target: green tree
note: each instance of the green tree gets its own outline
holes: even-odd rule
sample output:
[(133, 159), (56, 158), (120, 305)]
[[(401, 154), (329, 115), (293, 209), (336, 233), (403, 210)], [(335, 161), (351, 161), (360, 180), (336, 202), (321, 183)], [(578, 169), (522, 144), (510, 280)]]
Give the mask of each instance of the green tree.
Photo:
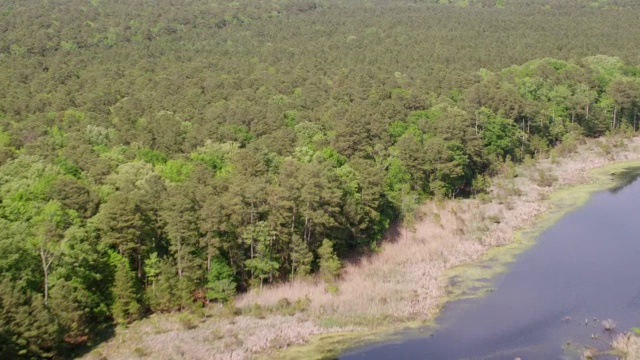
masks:
[(233, 278), (233, 271), (223, 258), (217, 257), (211, 260), (211, 267), (208, 274), (207, 291), (207, 299), (215, 301), (226, 302), (236, 293), (236, 284)]
[(273, 259), (273, 235), (271, 232), (267, 223), (260, 221), (254, 226), (250, 226), (245, 234), (245, 238), (254, 239), (250, 241), (255, 242), (255, 251), (252, 257), (244, 262), (247, 269), (251, 272), (252, 278), (258, 284), (262, 286), (265, 280), (269, 279), (271, 281), (274, 275), (281, 265)]
[(333, 248), (333, 242), (327, 239), (322, 240), (322, 244), (318, 250), (320, 275), (327, 281), (330, 282), (340, 275), (340, 272), (342, 265), (340, 261)]
[(309, 249), (307, 243), (303, 241), (301, 237), (297, 235), (294, 235), (291, 245), (291, 279), (296, 275), (302, 277), (306, 276), (310, 274), (312, 269), (313, 253)]
[(142, 313), (142, 308), (139, 299), (135, 275), (131, 270), (127, 259), (117, 253), (111, 252), (111, 262), (114, 269), (114, 282), (112, 287), (113, 301), (111, 310), (115, 321), (119, 324), (127, 324), (139, 318)]
[(485, 153), (489, 159), (495, 159), (504, 161), (508, 155), (513, 159), (519, 159), (522, 157), (521, 150), (522, 143), (525, 139), (525, 135), (513, 121), (493, 114), (490, 110), (485, 110), (480, 117), (482, 118), (480, 135), (483, 141)]
[(116, 192), (110, 196), (106, 202), (101, 206), (97, 218), (97, 226), (100, 231), (101, 237), (105, 242), (117, 250), (119, 254), (128, 257), (137, 264), (137, 268), (138, 278), (142, 277), (143, 264), (142, 257), (148, 246), (146, 236), (146, 226), (143, 208), (133, 193)]
[(110, 315), (109, 307), (112, 302), (110, 287), (113, 280), (113, 270), (109, 263), (109, 255), (105, 245), (100, 243), (94, 228), (90, 225), (86, 227), (81, 224), (70, 227), (65, 233), (63, 256), (59, 257), (55, 263), (56, 265), (51, 275), (52, 284), (48, 306), (58, 321), (65, 338), (71, 343), (78, 343), (93, 335), (98, 328), (107, 321)]
[(57, 322), (50, 310), (45, 304), (42, 295), (26, 292), (7, 278), (4, 278), (0, 283), (0, 340), (0, 355), (4, 358), (48, 358), (53, 356), (61, 345), (62, 335)]
[(32, 219), (32, 225), (35, 230), (30, 242), (32, 248), (36, 251), (40, 258), (41, 262), (41, 268), (43, 275), (44, 302), (47, 304), (49, 296), (50, 280), (49, 278), (53, 262), (62, 254), (63, 250), (64, 233), (72, 221), (70, 214), (65, 211), (60, 203), (56, 201), (51, 201), (44, 205), (44, 206), (39, 214)]
[(158, 312), (172, 311), (178, 308), (177, 294), (178, 279), (175, 267), (175, 263), (168, 259), (160, 259), (155, 270), (152, 285), (147, 288), (146, 291), (147, 297), (152, 310)]
[(188, 308), (193, 302), (192, 294), (204, 275), (202, 258), (199, 258), (200, 250), (198, 219), (198, 213), (195, 200), (191, 190), (184, 185), (174, 185), (168, 188), (168, 195), (163, 204), (162, 217), (166, 225), (165, 230), (170, 242), (169, 249), (174, 259), (178, 278), (175, 296), (179, 301), (181, 308)]

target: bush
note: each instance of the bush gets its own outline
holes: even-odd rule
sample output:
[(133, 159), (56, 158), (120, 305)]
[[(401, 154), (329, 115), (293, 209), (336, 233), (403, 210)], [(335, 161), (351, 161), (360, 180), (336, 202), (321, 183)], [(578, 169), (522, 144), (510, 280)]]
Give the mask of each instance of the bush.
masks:
[(584, 144), (586, 141), (584, 137), (580, 132), (576, 131), (572, 131), (564, 135), (560, 144), (556, 146), (555, 150), (558, 155), (563, 156), (573, 153), (578, 150), (578, 146)]
[(333, 244), (329, 239), (324, 239), (321, 246), (318, 250), (318, 252), (320, 259), (320, 273), (323, 278), (327, 281), (332, 281), (339, 276), (342, 265), (333, 248)]
[(197, 326), (197, 322), (194, 316), (188, 313), (181, 313), (178, 318), (179, 321), (182, 327), (186, 330), (191, 330), (196, 328)]
[(208, 282), (206, 286), (207, 290), (207, 299), (222, 302), (227, 302), (232, 298), (236, 291), (236, 284), (233, 278), (233, 271), (222, 258), (215, 258), (211, 261), (211, 265), (208, 277)]
[(537, 174), (534, 178), (534, 180), (537, 185), (541, 187), (550, 187), (558, 181), (558, 177), (555, 175), (543, 169), (538, 169)]

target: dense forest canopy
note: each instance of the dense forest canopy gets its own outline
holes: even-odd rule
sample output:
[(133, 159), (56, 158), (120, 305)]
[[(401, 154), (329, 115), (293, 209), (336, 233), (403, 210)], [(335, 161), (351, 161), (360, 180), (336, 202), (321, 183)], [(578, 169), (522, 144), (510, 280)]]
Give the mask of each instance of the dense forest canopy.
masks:
[(501, 163), (521, 160), (547, 152), (551, 146), (609, 132), (636, 130), (640, 101), (639, 4), (635, 1), (468, 0), (463, 1), (245, 0), (233, 2), (209, 0), (3, 0), (0, 7), (0, 358), (56, 357), (89, 340), (103, 325), (131, 322), (148, 313), (189, 309), (209, 301), (226, 302), (238, 291), (317, 273), (328, 279), (338, 275), (341, 257), (375, 247), (392, 221), (410, 215), (422, 199), (461, 196), (482, 192)]

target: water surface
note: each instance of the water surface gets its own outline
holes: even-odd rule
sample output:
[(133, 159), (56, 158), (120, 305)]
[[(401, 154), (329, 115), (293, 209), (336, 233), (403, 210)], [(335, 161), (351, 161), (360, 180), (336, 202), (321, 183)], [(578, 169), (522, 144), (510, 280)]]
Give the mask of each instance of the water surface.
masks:
[(627, 185), (596, 193), (585, 206), (565, 216), (552, 227), (540, 235), (536, 244), (520, 256), (507, 272), (493, 279), (494, 291), (481, 298), (455, 301), (448, 304), (437, 321), (437, 329), (405, 335), (405, 340), (372, 345), (347, 351), (339, 359), (515, 359), (579, 359), (587, 346), (606, 350), (613, 334), (604, 330), (601, 320), (612, 319), (617, 323), (616, 331), (624, 331), (640, 325), (640, 184), (633, 176), (625, 179)]

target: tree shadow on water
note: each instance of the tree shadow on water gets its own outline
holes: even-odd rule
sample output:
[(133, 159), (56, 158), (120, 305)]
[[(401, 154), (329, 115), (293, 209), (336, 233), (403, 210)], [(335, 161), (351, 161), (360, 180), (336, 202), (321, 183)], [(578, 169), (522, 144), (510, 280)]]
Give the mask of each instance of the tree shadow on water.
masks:
[(640, 166), (632, 167), (627, 168), (622, 171), (613, 175), (616, 179), (616, 183), (613, 187), (609, 189), (609, 192), (615, 194), (617, 193), (637, 180), (640, 176)]

